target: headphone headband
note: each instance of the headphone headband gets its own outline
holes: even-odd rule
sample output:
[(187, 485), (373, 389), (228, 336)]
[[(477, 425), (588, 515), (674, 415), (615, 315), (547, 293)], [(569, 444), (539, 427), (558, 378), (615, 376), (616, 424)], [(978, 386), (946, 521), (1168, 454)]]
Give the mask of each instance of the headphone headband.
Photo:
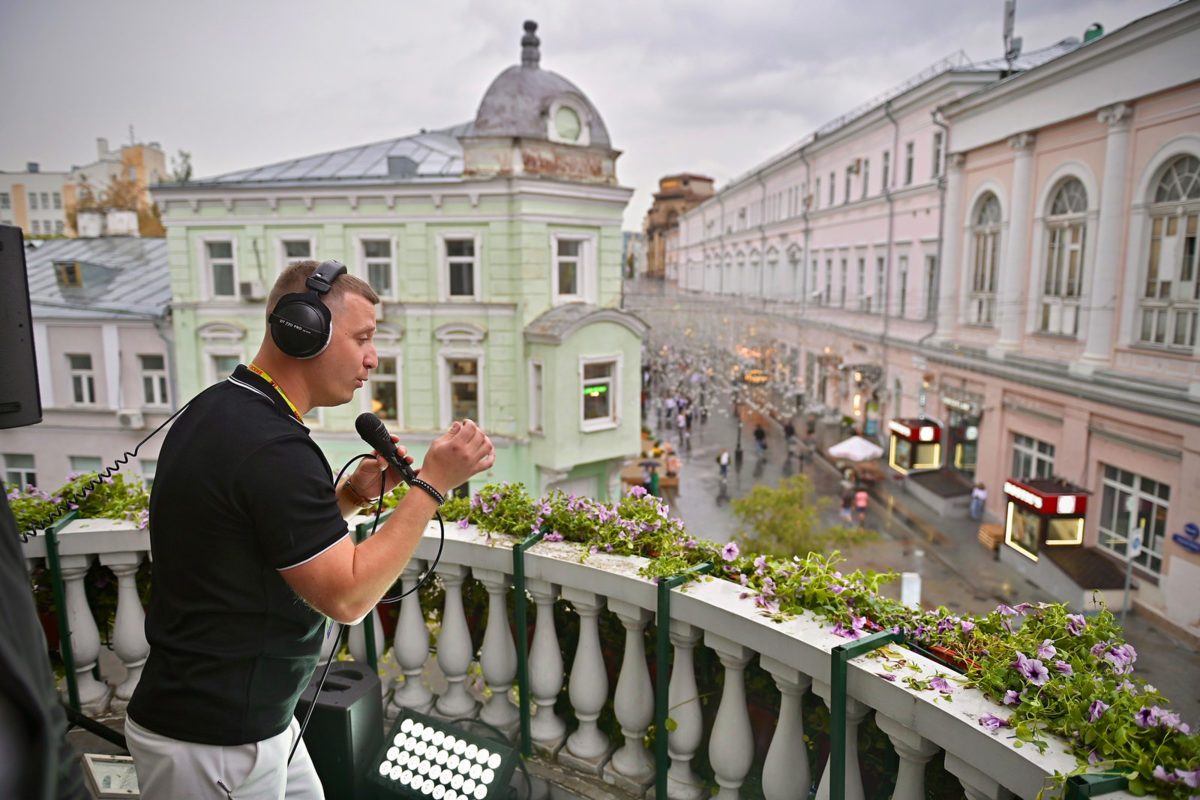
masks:
[(347, 273), (347, 267), (342, 263), (333, 259), (322, 262), (314, 272), (306, 281), (306, 287), (322, 295), (329, 292), (335, 279), (340, 276)]

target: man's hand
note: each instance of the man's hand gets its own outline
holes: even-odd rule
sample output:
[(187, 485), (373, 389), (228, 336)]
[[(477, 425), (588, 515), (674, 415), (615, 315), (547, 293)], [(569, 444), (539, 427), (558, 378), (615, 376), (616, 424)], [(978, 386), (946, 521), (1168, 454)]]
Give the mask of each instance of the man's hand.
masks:
[(455, 421), (447, 433), (437, 439), (431, 444), (419, 473), (421, 478), (432, 485), (444, 495), (467, 481), (473, 476), (492, 467), (495, 460), (495, 449), (488, 436), (471, 420)]
[[(402, 481), (396, 470), (388, 470), (389, 464), (383, 456), (373, 452), (373, 458), (363, 459), (348, 480), (354, 492), (366, 499), (374, 499), (395, 489)], [(397, 450), (400, 457), (410, 464), (414, 461), (407, 453), (406, 448), (398, 445)], [(392, 441), (397, 443), (400, 437), (391, 434)], [(382, 492), (380, 478), (381, 472), (384, 476)]]

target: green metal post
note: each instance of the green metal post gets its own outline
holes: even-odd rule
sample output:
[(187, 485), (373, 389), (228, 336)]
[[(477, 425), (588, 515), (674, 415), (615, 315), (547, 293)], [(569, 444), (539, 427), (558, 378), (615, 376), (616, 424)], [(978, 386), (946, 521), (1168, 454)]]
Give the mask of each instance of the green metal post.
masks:
[(830, 775), (830, 800), (845, 800), (846, 741), (847, 665), (850, 659), (879, 648), (889, 643), (903, 640), (902, 635), (891, 631), (882, 631), (834, 647), (831, 652), (830, 736), (831, 736), (829, 765)]
[(526, 550), (545, 536), (547, 529), (543, 527), (537, 532), (530, 535), (513, 547), (514, 609), (517, 640), (518, 694), (520, 715), (521, 751), (522, 757), (527, 759), (532, 757), (530, 686), (528, 655), (528, 643), (525, 586), (524, 554)]
[(1097, 773), (1099, 774), (1084, 774), (1072, 776), (1067, 779), (1066, 785), (1065, 800), (1080, 800), (1084, 798), (1096, 796), (1127, 789), (1128, 781), (1125, 775), (1119, 774)]
[(655, 691), (655, 751), (656, 797), (665, 800), (667, 796), (667, 773), (669, 765), (667, 720), (669, 699), (670, 615), (670, 604), (671, 590), (697, 575), (709, 572), (714, 568), (713, 562), (703, 562), (686, 571), (672, 576), (659, 578), (657, 588), (656, 682)]
[(57, 532), (79, 516), (77, 511), (71, 511), (45, 529), (47, 560), (51, 575), (52, 587), (59, 630), (60, 653), (63, 659), (70, 706), (77, 711), (81, 710), (75, 671), (75, 665), (66, 603), (65, 588), (62, 578), (59, 558)]

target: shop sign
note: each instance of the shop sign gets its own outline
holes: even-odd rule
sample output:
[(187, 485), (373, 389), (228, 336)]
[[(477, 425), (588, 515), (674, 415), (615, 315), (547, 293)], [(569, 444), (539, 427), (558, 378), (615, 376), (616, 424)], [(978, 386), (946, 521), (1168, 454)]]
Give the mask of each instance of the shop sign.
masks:
[(1200, 526), (1193, 522), (1187, 523), (1184, 527), (1184, 533), (1179, 533), (1173, 534), (1173, 540), (1185, 549), (1193, 553), (1200, 553)]
[(1043, 508), (1043, 498), (1023, 487), (1007, 481), (1004, 485), (1004, 493), (1032, 508), (1040, 510)]

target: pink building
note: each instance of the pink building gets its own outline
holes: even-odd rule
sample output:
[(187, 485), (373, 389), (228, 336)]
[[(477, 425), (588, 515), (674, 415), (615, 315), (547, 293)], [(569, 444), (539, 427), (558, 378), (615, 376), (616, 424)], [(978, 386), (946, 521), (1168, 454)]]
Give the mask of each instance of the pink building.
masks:
[[(1087, 43), (1072, 38), (1022, 58), (1006, 78), (1003, 61), (976, 65), (951, 59), (819, 130), (723, 187), (714, 198), (683, 216), (670, 252), (681, 289), (743, 298), (739, 305), (760, 309), (748, 349), (777, 354), (768, 366), (780, 393), (802, 392), (809, 408), (834, 419), (848, 415), (858, 429), (888, 445), (893, 420), (924, 418), (939, 431), (926, 456), (928, 470), (911, 469), (908, 487), (948, 513), (964, 513), (974, 481), (990, 489), (985, 512), (992, 521), (1008, 519), (1007, 480), (1058, 477), (1078, 490), (1083, 547), (1001, 547), (1002, 556), (1073, 602), (1123, 572), (1127, 538), (1144, 530), (1144, 551), (1134, 560), (1140, 605), (1196, 636), (1200, 628), (1200, 507), (1200, 364), (1195, 350), (1200, 301), (1197, 231), (1200, 203), (1200, 3), (1178, 4)], [(1106, 599), (1120, 606), (1120, 588)]]

